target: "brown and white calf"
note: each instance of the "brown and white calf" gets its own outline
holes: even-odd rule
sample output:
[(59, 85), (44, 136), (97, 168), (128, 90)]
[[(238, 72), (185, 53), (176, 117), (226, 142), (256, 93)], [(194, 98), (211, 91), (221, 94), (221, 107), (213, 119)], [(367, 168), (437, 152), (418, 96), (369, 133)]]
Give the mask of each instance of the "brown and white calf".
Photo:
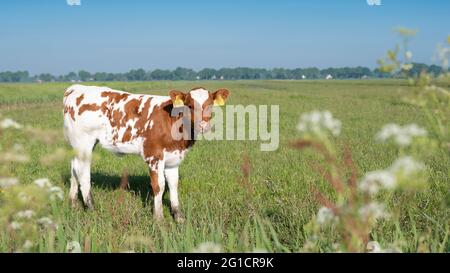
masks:
[[(223, 105), (229, 94), (229, 90), (221, 89), (213, 93), (203, 88), (195, 88), (187, 93), (173, 90), (169, 92), (169, 96), (160, 96), (133, 94), (104, 87), (73, 85), (67, 89), (64, 95), (64, 133), (67, 140), (77, 153), (71, 163), (71, 179), (70, 196), (72, 205), (76, 206), (79, 184), (84, 203), (89, 208), (93, 209), (93, 201), (91, 191), (90, 168), (93, 149), (97, 142), (105, 149), (118, 154), (140, 154), (148, 165), (152, 191), (154, 195), (154, 216), (158, 219), (163, 218), (162, 200), (166, 179), (169, 187), (172, 213), (177, 221), (183, 220), (180, 210), (177, 190), (179, 175), (178, 168), (184, 157), (195, 141), (195, 134), (210, 130), (211, 111), (213, 105)], [(182, 109), (182, 114), (175, 111)]]

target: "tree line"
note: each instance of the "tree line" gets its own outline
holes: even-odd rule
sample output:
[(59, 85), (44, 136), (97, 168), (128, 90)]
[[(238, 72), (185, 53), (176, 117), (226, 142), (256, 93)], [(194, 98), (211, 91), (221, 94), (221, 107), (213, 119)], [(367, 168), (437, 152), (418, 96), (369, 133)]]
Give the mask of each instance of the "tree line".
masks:
[[(61, 82), (90, 81), (143, 81), (166, 80), (247, 80), (270, 79), (278, 79), (282, 80), (289, 79), (325, 79), (323, 78), (344, 79), (379, 78), (400, 77), (400, 75), (392, 75), (388, 73), (384, 73), (378, 69), (370, 69), (366, 67), (357, 66), (359, 67), (348, 67), (319, 69), (315, 67), (290, 69), (280, 68), (267, 69), (263, 68), (254, 68), (244, 67), (215, 69), (211, 68), (205, 68), (199, 71), (195, 71), (192, 69), (179, 67), (173, 70), (168, 70), (156, 69), (151, 71), (147, 71), (143, 69), (133, 69), (128, 72), (122, 73), (115, 73), (99, 72), (93, 73), (83, 70), (76, 72), (71, 72), (64, 75), (53, 75), (49, 73), (43, 73), (36, 75), (32, 75), (27, 71), (10, 71), (0, 72), (0, 82), (50, 82), (54, 81)], [(411, 76), (416, 75), (423, 71), (436, 75), (442, 74), (443, 70), (440, 66), (420, 63), (413, 63), (413, 67), (409, 72)]]

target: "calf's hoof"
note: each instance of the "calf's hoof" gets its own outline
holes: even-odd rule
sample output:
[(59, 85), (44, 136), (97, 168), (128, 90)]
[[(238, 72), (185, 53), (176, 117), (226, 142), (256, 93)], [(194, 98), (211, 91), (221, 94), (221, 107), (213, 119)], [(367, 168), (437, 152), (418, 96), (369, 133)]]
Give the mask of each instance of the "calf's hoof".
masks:
[(70, 200), (70, 204), (72, 209), (77, 209), (78, 207), (78, 200), (75, 198), (71, 198)]
[(181, 224), (183, 224), (185, 222), (185, 218), (180, 214), (176, 214), (174, 218), (176, 223)]
[(180, 211), (178, 207), (173, 207), (172, 210), (172, 214), (176, 223), (182, 224), (186, 221), (185, 220), (182, 213)]
[(85, 204), (86, 208), (89, 210), (94, 210), (94, 208), (93, 199), (91, 194), (90, 192), (86, 199)]
[(155, 213), (154, 217), (154, 221), (158, 223), (162, 223), (164, 220), (164, 219), (163, 215), (156, 215)]

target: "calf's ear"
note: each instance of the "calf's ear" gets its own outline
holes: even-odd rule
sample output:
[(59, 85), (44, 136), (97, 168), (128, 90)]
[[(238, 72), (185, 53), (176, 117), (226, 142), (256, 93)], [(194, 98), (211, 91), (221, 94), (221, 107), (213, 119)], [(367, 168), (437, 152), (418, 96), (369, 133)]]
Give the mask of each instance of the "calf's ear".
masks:
[(214, 106), (221, 106), (225, 105), (225, 101), (226, 101), (228, 97), (230, 92), (226, 89), (220, 89), (213, 93), (214, 102)]
[(175, 90), (171, 90), (169, 93), (169, 95), (172, 101), (173, 105), (173, 107), (180, 107), (184, 106), (184, 101), (186, 96), (187, 95), (182, 92)]

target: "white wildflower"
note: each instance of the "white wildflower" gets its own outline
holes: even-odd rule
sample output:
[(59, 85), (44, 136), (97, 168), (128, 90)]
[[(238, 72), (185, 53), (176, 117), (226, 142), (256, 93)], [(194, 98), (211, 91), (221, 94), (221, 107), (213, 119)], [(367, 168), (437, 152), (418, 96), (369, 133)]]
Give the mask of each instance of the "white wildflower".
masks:
[(395, 246), (387, 248), (382, 248), (378, 242), (376, 241), (370, 241), (367, 243), (366, 250), (369, 253), (399, 253), (403, 252), (399, 248)]
[(7, 118), (6, 118), (1, 121), (0, 122), (0, 128), (6, 129), (9, 128), (13, 128), (18, 129), (22, 128), (22, 125), (11, 119)]
[(53, 220), (52, 222), (51, 218), (47, 217), (41, 217), (43, 218), (39, 218), (37, 221), (38, 224), (46, 227), (52, 225), (53, 225)]
[(412, 69), (413, 68), (413, 64), (409, 64), (411, 63), (407, 64), (402, 64), (401, 67), (402, 69), (407, 71)]
[(326, 207), (321, 207), (318, 211), (317, 215), (316, 216), (316, 221), (320, 226), (326, 225), (336, 220), (337, 219), (333, 212), (330, 208)]
[(31, 199), (29, 195), (24, 192), (20, 192), (18, 193), (18, 197), (23, 203), (27, 203)]
[(332, 246), (331, 245), (333, 251), (332, 252), (338, 253), (342, 253), (342, 247), (340, 243), (333, 243)]
[(52, 221), (52, 219), (48, 217), (43, 217), (39, 219), (38, 218), (37, 223), (43, 228), (48, 228), (56, 230), (58, 227), (58, 225)]
[(383, 250), (380, 245), (377, 241), (369, 241), (367, 244), (366, 249), (368, 253), (382, 253), (383, 251)]
[(40, 187), (43, 188), (47, 187), (51, 187), (52, 185), (49, 179), (47, 178), (40, 178), (42, 179), (38, 179), (34, 181), (34, 185), (35, 184)]
[(23, 245), (23, 249), (28, 250), (32, 247), (33, 247), (34, 243), (33, 245), (32, 241), (28, 240), (26, 240)]
[(402, 147), (409, 146), (412, 142), (413, 138), (419, 137), (423, 137), (427, 136), (427, 131), (416, 124), (410, 124), (403, 127), (396, 124), (387, 124), (377, 133), (375, 137), (377, 141), (384, 142), (392, 140), (398, 145)]
[(206, 242), (202, 243), (194, 249), (193, 250), (192, 252), (197, 253), (220, 253), (221, 251), (221, 245), (213, 242)]
[(359, 189), (363, 192), (367, 193), (371, 195), (375, 195), (381, 188), (388, 189), (393, 189), (396, 185), (396, 178), (391, 172), (383, 170), (375, 171), (366, 173), (366, 174), (363, 178), (359, 184)]
[(376, 202), (372, 202), (360, 208), (358, 212), (359, 214), (363, 219), (372, 220), (384, 219), (389, 217), (389, 215), (386, 211), (384, 205)]
[(12, 146), (12, 150), (17, 151), (24, 151), (24, 148), (22, 144), (16, 143)]
[(425, 165), (424, 164), (413, 159), (413, 158), (409, 156), (405, 156), (397, 159), (392, 165), (389, 170), (393, 173), (397, 175), (399, 175), (407, 177), (421, 172), (425, 169)]
[(32, 218), (35, 214), (33, 210), (24, 210), (22, 211), (18, 211), (20, 212), (16, 213), (16, 217), (19, 218), (28, 218), (28, 219)]
[(310, 240), (307, 240), (304, 244), (302, 248), (302, 252), (317, 252), (317, 247), (316, 243)]
[(300, 118), (297, 128), (300, 132), (305, 133), (323, 134), (325, 132), (330, 132), (332, 135), (337, 136), (341, 133), (341, 122), (338, 120), (333, 118), (332, 114), (328, 111), (321, 112), (317, 111), (312, 112), (303, 114)]
[(0, 162), (4, 162), (8, 163), (13, 162), (17, 162), (22, 163), (30, 161), (28, 155), (24, 154), (20, 151), (16, 151), (12, 150), (14, 151), (6, 151), (0, 155)]
[(427, 136), (427, 131), (423, 128), (419, 127), (417, 124), (413, 123), (414, 124), (410, 124), (403, 127), (403, 130), (412, 137), (423, 137)]
[(438, 45), (437, 51), (434, 58), (435, 61), (439, 61), (444, 69), (446, 69), (449, 67), (450, 49), (449, 47), (441, 46), (443, 45)]
[(66, 251), (69, 253), (81, 253), (81, 247), (79, 242), (75, 241), (70, 241), (72, 242), (68, 242), (66, 246)]
[(57, 199), (62, 200), (64, 199), (64, 194), (63, 190), (59, 187), (55, 186), (51, 186), (49, 190), (50, 195), (50, 199), (53, 200)]
[(17, 178), (9, 177), (0, 177), (0, 188), (7, 188), (13, 186), (17, 184), (19, 180)]
[(9, 227), (14, 230), (19, 230), (21, 228), (22, 224), (20, 222), (14, 221), (10, 223)]
[(400, 133), (401, 129), (401, 128), (399, 125), (391, 123), (384, 125), (380, 132), (377, 133), (376, 138), (377, 140), (381, 141), (385, 141), (393, 136), (394, 136)]
[(407, 60), (411, 60), (413, 55), (411, 51), (406, 51), (405, 56)]

